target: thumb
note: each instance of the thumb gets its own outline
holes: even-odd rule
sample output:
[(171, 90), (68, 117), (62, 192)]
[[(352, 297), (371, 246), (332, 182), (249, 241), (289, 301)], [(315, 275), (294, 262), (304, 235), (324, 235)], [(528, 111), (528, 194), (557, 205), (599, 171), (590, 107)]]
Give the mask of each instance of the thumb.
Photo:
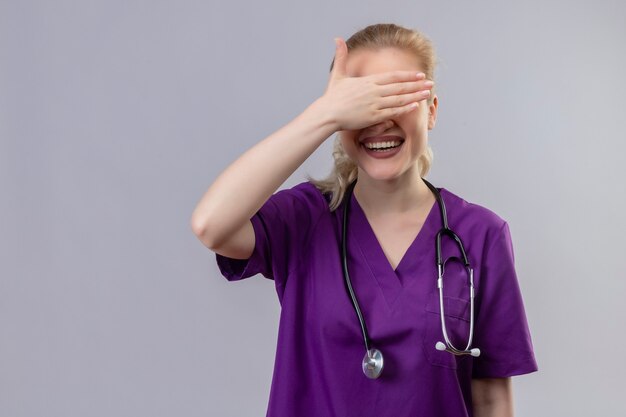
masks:
[(347, 46), (345, 42), (342, 38), (338, 37), (334, 38), (336, 46), (332, 72), (332, 77), (343, 76), (347, 75), (346, 67), (347, 51)]

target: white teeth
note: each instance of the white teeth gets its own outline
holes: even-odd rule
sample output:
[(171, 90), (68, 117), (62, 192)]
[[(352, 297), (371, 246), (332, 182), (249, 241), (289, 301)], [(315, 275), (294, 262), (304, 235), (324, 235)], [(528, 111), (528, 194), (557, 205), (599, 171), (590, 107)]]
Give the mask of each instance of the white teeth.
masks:
[(381, 142), (369, 143), (363, 145), (369, 149), (374, 149), (390, 147), (394, 147), (399, 145), (402, 143), (399, 141), (389, 141), (385, 142)]

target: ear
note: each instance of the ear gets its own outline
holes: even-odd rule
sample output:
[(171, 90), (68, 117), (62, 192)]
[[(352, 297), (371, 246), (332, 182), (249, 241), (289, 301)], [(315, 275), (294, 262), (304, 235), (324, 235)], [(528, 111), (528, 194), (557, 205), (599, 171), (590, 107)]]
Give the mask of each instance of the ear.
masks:
[(431, 130), (433, 129), (436, 123), (437, 112), (438, 104), (438, 99), (437, 95), (434, 95), (432, 104), (429, 105), (428, 124), (428, 129)]

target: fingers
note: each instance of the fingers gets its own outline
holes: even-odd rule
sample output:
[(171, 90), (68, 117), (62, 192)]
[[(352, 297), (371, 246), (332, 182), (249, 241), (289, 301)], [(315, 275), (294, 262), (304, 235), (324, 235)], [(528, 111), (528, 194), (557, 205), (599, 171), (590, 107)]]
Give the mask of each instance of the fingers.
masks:
[(414, 109), (409, 104), (415, 102), (417, 108), (417, 102), (421, 101), (430, 97), (434, 82), (425, 78), (424, 73), (415, 74), (414, 72), (400, 71), (393, 71), (385, 73), (377, 74), (373, 82), (389, 82), (386, 84), (380, 84), (377, 88), (381, 97), (378, 101), (380, 105), (380, 110), (385, 110), (390, 114), (397, 114), (389, 109), (397, 108), (396, 111), (400, 113)]
[(401, 82), (390, 84), (378, 86), (377, 88), (381, 97), (383, 97), (401, 94), (407, 94), (417, 92), (424, 90), (429, 90), (433, 88), (434, 84), (433, 80), (428, 80), (424, 79), (419, 81), (413, 81)]
[(381, 114), (381, 118), (386, 119), (390, 118), (397, 117), (402, 114), (410, 112), (414, 110), (418, 107), (418, 103), (416, 101), (412, 101), (405, 105), (404, 106), (387, 108), (380, 110)]
[(429, 88), (428, 90), (423, 90), (406, 94), (394, 95), (383, 97), (379, 100), (380, 105), (380, 109), (384, 109), (403, 106), (412, 102), (418, 102), (428, 98), (431, 92)]
[(395, 71), (390, 71), (382, 73), (374, 74), (367, 77), (377, 84), (383, 85), (387, 84), (410, 81), (416, 81), (425, 79), (425, 74), (421, 72), (401, 70)]
[(334, 38), (336, 46), (332, 72), (331, 73), (331, 78), (342, 77), (347, 75), (346, 65), (347, 55), (347, 46), (345, 42), (342, 38), (338, 37)]

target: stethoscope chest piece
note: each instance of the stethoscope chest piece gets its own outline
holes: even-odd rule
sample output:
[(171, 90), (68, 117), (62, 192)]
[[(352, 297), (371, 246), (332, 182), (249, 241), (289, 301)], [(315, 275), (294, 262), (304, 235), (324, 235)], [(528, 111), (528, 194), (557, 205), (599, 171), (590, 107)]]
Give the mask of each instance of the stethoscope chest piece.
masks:
[(378, 349), (372, 348), (367, 351), (367, 352), (363, 359), (362, 366), (363, 371), (366, 376), (371, 379), (375, 379), (378, 378), (382, 371), (383, 367), (383, 357), (381, 352)]

